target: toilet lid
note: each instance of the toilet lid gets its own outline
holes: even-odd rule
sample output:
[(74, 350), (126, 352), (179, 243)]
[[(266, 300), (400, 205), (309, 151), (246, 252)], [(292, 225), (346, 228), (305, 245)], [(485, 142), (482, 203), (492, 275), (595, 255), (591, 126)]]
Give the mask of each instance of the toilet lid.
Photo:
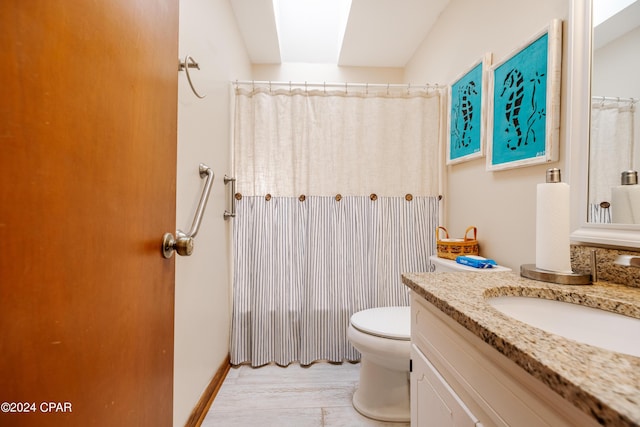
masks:
[(402, 340), (410, 340), (410, 307), (380, 307), (364, 310), (356, 313), (351, 316), (351, 323), (354, 327), (362, 332), (386, 338)]

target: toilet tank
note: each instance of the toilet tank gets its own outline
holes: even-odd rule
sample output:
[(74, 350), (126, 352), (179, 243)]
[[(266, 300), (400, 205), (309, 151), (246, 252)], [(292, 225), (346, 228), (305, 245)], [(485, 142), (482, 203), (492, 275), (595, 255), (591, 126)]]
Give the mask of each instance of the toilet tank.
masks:
[(493, 268), (487, 269), (481, 269), (459, 264), (455, 260), (451, 260), (443, 258), (434, 255), (430, 257), (431, 264), (434, 268), (433, 271), (438, 272), (486, 272), (484, 273), (493, 272), (498, 272), (511, 271), (510, 268), (498, 265)]

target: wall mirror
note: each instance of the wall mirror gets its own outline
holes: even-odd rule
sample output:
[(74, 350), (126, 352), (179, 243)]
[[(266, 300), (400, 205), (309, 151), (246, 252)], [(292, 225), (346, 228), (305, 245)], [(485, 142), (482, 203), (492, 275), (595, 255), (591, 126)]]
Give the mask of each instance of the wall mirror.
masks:
[[(633, 218), (633, 192), (638, 190), (638, 209), (640, 209), (640, 185), (621, 186), (622, 171), (640, 169), (640, 147), (635, 148), (633, 142), (638, 140), (636, 125), (628, 125), (630, 119), (638, 108), (637, 101), (640, 96), (640, 59), (637, 54), (637, 47), (640, 42), (640, 0), (571, 0), (570, 34), (568, 60), (569, 91), (568, 138), (570, 142), (569, 163), (572, 188), (572, 241), (612, 246), (640, 248), (640, 211), (636, 222)], [(601, 120), (600, 115), (609, 116), (615, 110), (619, 110), (627, 124), (625, 129), (619, 131), (618, 124)], [(613, 11), (604, 10), (596, 2), (604, 3), (605, 8), (616, 7)]]
[(640, 97), (640, 49), (640, 0), (592, 0), (591, 123), (590, 127), (589, 152), (588, 222), (601, 223), (640, 224), (640, 186), (637, 179), (637, 172), (640, 166), (640, 148), (636, 143), (640, 129), (636, 125), (640, 111), (636, 105)]

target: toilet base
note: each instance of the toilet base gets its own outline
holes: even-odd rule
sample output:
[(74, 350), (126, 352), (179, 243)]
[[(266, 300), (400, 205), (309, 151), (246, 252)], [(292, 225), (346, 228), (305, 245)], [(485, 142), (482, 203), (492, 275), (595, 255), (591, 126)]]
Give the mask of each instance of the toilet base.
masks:
[(363, 354), (361, 361), (361, 366), (359, 388), (355, 391), (352, 401), (354, 408), (364, 416), (377, 420), (395, 422), (410, 422), (409, 396), (410, 388), (408, 369), (404, 371), (392, 370), (368, 360)]

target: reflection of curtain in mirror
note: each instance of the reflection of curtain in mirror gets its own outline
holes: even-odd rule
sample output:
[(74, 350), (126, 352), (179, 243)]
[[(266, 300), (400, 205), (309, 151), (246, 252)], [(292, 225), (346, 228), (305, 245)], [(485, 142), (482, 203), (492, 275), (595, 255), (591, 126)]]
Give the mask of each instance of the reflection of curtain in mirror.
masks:
[(633, 136), (634, 122), (633, 118), (635, 109), (634, 103), (627, 101), (593, 96), (592, 102), (589, 177), (589, 212), (588, 221), (596, 223), (611, 222), (611, 213), (616, 207), (602, 208), (603, 202), (611, 203), (611, 188), (620, 184), (621, 172), (628, 170), (637, 170), (640, 164), (637, 158), (639, 150), (635, 149)]

